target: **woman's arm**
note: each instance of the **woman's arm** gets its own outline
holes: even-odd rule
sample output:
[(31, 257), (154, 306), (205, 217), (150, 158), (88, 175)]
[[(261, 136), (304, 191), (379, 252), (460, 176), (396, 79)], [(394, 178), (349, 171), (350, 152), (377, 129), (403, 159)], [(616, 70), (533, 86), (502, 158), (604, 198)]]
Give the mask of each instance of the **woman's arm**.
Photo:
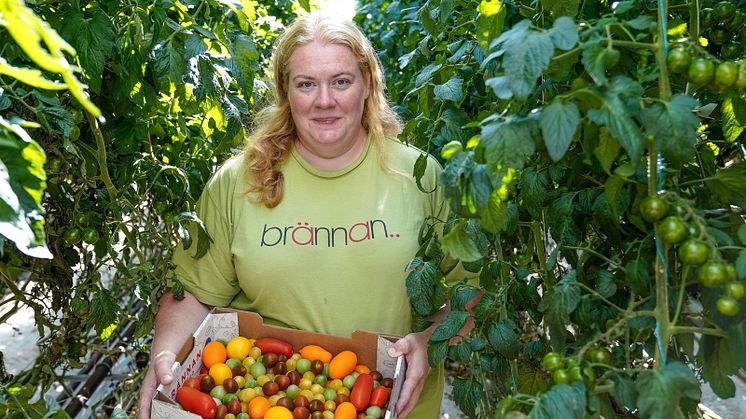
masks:
[(171, 367), (175, 361), (176, 354), (181, 348), (186, 339), (193, 333), (209, 312), (209, 307), (201, 303), (189, 292), (184, 292), (184, 299), (178, 301), (168, 289), (161, 299), (159, 308), (155, 321), (154, 336), (151, 347), (151, 363), (141, 387), (139, 402), (139, 419), (150, 419), (150, 411), (151, 401), (158, 385), (171, 383), (173, 379)]

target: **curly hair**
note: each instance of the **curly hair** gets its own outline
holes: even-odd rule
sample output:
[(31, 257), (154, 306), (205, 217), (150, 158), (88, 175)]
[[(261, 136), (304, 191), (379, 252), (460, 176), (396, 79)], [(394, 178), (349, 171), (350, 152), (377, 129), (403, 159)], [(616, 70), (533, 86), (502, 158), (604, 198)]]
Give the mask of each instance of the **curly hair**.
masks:
[(277, 41), (272, 60), (275, 88), (275, 103), (259, 112), (255, 125), (256, 129), (245, 147), (245, 158), (249, 168), (249, 193), (254, 201), (270, 208), (277, 206), (282, 201), (284, 189), (284, 179), (280, 168), (290, 155), (297, 135), (291, 112), (288, 96), (290, 58), (297, 47), (314, 41), (348, 46), (357, 59), (359, 68), (364, 78), (370, 81), (370, 92), (364, 104), (362, 124), (374, 146), (378, 147), (381, 165), (385, 168), (384, 151), (386, 138), (398, 136), (401, 131), (400, 119), (386, 100), (384, 78), (378, 58), (370, 42), (353, 22), (316, 12), (299, 18), (290, 25)]

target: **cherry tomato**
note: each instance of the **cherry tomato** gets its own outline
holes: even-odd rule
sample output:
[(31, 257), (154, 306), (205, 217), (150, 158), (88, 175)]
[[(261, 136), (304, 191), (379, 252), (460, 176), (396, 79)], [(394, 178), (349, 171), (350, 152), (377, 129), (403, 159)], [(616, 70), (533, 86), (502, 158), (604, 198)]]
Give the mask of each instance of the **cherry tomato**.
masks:
[(694, 239), (688, 239), (681, 244), (679, 248), (679, 256), (682, 262), (686, 264), (698, 266), (706, 262), (710, 255), (710, 249), (706, 244)]
[(727, 278), (727, 272), (724, 264), (717, 262), (706, 262), (699, 267), (698, 277), (701, 283), (706, 287), (713, 288), (718, 287), (726, 282)]
[(63, 237), (66, 243), (73, 245), (81, 241), (82, 234), (81, 230), (75, 227), (67, 229), (64, 233)]
[(703, 58), (699, 58), (692, 61), (687, 71), (688, 80), (693, 83), (699, 85), (703, 85), (709, 82), (714, 77), (715, 65), (710, 61)]
[(659, 197), (653, 195), (645, 197), (640, 203), (640, 213), (643, 218), (644, 219), (649, 222), (656, 222), (664, 217), (669, 212), (669, 205)]
[(201, 377), (197, 376), (199, 377), (193, 377), (186, 380), (183, 384), (183, 386), (188, 387), (190, 387), (199, 390), (201, 389), (200, 382)]
[(724, 22), (728, 21), (732, 18), (736, 11), (736, 5), (728, 1), (722, 1), (717, 3), (713, 9), (713, 17), (716, 22)]
[(686, 49), (681, 47), (677, 47), (670, 50), (667, 57), (667, 61), (669, 69), (672, 73), (681, 73), (688, 69), (689, 65), (691, 61), (691, 57), (689, 53)]
[(542, 360), (542, 364), (547, 371), (554, 371), (563, 367), (563, 362), (562, 358), (560, 354), (556, 352), (549, 352), (544, 356)]
[(676, 216), (671, 215), (661, 220), (658, 226), (659, 237), (664, 243), (671, 244), (676, 244), (684, 240), (688, 235), (688, 227)]
[(603, 51), (602, 56), (602, 62), (605, 69), (610, 69), (617, 65), (620, 59), (620, 52), (614, 48), (608, 47)]
[(88, 227), (83, 230), (82, 236), (82, 240), (87, 243), (90, 244), (95, 244), (99, 239), (99, 232), (93, 227)]
[(733, 86), (737, 89), (742, 89), (746, 88), (746, 60), (738, 62), (739, 66), (738, 76)]
[(728, 316), (735, 316), (739, 310), (739, 306), (737, 302), (733, 297), (727, 296), (723, 296), (718, 299), (716, 303), (717, 310), (722, 314)]
[(373, 388), (373, 378), (367, 374), (361, 374), (356, 380), (350, 395), (350, 401), (355, 407), (359, 411), (365, 410), (368, 406)]
[(373, 406), (383, 407), (388, 401), (391, 391), (391, 389), (380, 385), (373, 390), (371, 394), (369, 404)]
[(571, 377), (567, 370), (561, 368), (556, 370), (555, 370), (552, 375), (554, 382), (558, 384), (567, 384), (571, 382)]
[(599, 364), (606, 364), (606, 365), (610, 364), (612, 359), (611, 354), (608, 349), (599, 347), (590, 350), (589, 355), (591, 362)]
[(715, 71), (715, 83), (721, 88), (729, 87), (735, 83), (738, 77), (739, 67), (737, 64), (731, 61), (725, 61), (718, 65)]
[(727, 290), (729, 294), (729, 295), (736, 299), (739, 299), (743, 297), (746, 290), (744, 284), (739, 282), (730, 282), (727, 286)]

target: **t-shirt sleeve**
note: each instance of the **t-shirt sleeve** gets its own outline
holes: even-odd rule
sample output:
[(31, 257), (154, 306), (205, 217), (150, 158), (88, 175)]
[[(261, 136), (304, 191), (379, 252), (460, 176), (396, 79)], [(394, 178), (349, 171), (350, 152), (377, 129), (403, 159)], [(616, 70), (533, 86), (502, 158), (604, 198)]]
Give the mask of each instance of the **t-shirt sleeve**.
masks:
[(232, 195), (220, 180), (213, 179), (205, 188), (196, 206), (196, 213), (203, 223), (211, 241), (205, 254), (199, 258), (195, 257), (199, 244), (200, 238), (196, 224), (192, 222), (189, 229), (192, 239), (192, 243), (189, 249), (184, 249), (183, 242), (177, 246), (172, 260), (176, 267), (175, 272), (177, 279), (183, 284), (185, 289), (195, 296), (202, 303), (213, 306), (226, 307), (240, 291), (233, 263), (231, 248), (232, 232), (229, 209)]

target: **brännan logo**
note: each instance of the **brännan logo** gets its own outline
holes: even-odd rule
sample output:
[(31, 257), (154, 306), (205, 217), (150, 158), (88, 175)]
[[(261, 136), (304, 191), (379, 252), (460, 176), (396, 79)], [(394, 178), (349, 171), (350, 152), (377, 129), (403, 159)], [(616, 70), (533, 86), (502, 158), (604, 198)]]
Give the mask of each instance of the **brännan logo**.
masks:
[(261, 240), (261, 247), (281, 245), (285, 246), (289, 245), (308, 246), (323, 246), (332, 247), (372, 240), (379, 238), (398, 238), (400, 234), (389, 233), (386, 223), (379, 219), (356, 223), (349, 227), (341, 226), (330, 227), (320, 226), (313, 226), (306, 222), (299, 222), (295, 225), (281, 227), (264, 224)]

